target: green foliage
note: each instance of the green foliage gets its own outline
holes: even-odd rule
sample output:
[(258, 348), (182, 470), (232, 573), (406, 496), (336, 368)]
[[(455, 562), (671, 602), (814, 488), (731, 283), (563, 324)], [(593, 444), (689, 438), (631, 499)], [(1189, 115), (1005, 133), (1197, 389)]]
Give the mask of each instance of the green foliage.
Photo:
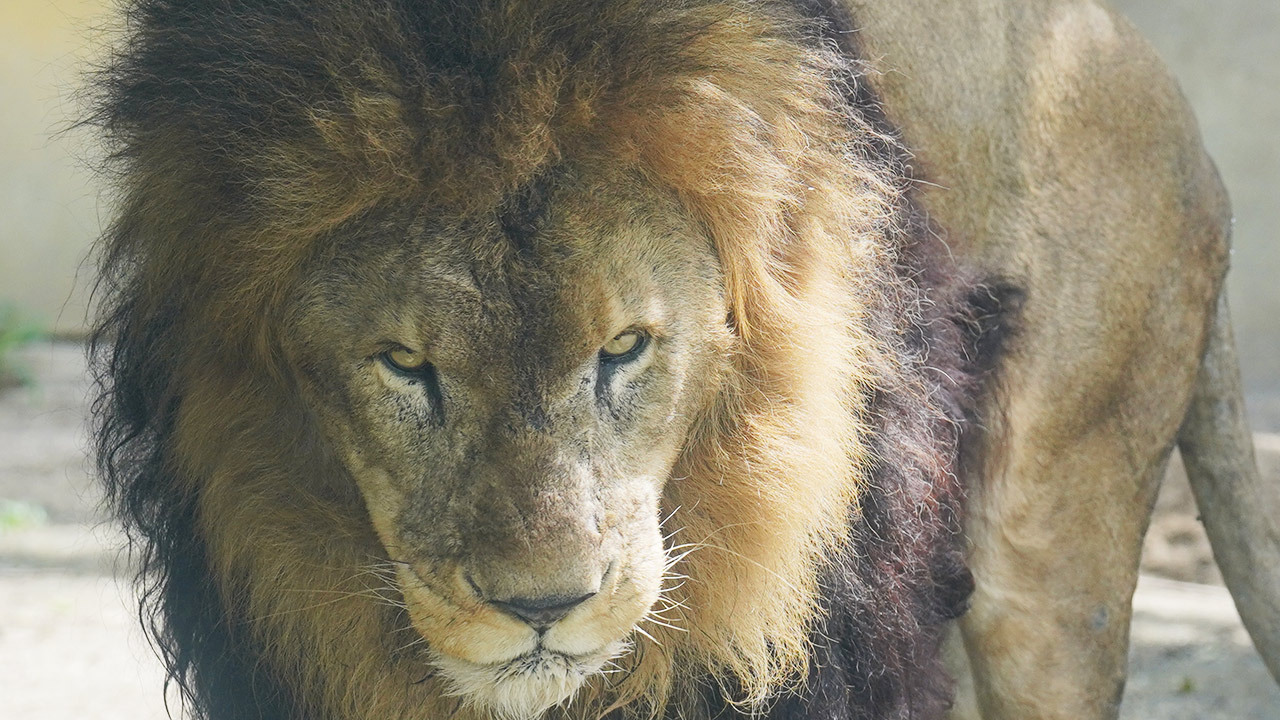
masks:
[(22, 368), (12, 365), (11, 352), (44, 336), (44, 332), (40, 327), (23, 319), (17, 309), (11, 305), (0, 303), (0, 387), (12, 384), (24, 384), (29, 381), (28, 373)]
[(25, 501), (4, 499), (0, 497), (0, 531), (20, 530), (43, 525), (48, 522), (48, 515), (44, 508), (37, 504)]

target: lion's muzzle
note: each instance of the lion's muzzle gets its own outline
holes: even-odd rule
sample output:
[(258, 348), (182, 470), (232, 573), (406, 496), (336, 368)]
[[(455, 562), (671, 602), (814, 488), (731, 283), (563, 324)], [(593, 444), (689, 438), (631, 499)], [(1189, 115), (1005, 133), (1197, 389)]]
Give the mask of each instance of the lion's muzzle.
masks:
[(556, 595), (533, 598), (518, 598), (504, 601), (490, 600), (490, 604), (528, 624), (541, 634), (566, 616), (584, 602), (595, 596), (597, 592), (593, 591), (576, 597)]
[[(578, 574), (577, 591), (563, 577), (526, 572), (520, 588), (555, 588), (532, 597), (499, 593), (461, 568), (445, 575), (452, 579), (433, 588), (416, 576), (406, 584), (406, 599), (416, 625), (431, 647), (431, 659), (458, 695), (500, 717), (520, 719), (536, 717), (547, 708), (570, 698), (587, 679), (601, 671), (605, 664), (628, 649), (627, 637), (656, 597), (648, 574), (628, 565), (611, 562), (602, 574)], [(509, 568), (501, 577), (513, 580), (518, 574)]]

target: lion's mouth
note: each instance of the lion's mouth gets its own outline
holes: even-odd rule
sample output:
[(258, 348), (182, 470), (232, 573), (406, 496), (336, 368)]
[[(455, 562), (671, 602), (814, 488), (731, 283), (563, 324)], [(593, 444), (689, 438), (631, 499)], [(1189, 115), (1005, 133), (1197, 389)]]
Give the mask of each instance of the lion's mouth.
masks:
[(489, 664), (478, 664), (441, 653), (435, 655), (432, 660), (452, 686), (453, 693), (505, 720), (531, 720), (540, 716), (548, 709), (569, 700), (588, 678), (600, 672), (611, 659), (625, 652), (626, 644), (618, 642), (598, 652), (581, 655), (572, 655), (540, 646), (529, 652), (504, 662)]
[(497, 667), (499, 679), (527, 676), (546, 676), (580, 672), (591, 664), (578, 657), (541, 648), (533, 652), (519, 657)]

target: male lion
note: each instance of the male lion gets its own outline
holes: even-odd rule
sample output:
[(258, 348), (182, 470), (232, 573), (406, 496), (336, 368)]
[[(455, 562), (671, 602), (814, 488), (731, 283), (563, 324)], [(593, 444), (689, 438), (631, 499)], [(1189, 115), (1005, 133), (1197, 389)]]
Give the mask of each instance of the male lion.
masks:
[[(120, 206), (100, 249), (105, 304), (93, 350), (102, 383), (96, 439), (108, 495), (135, 539), (149, 630), (189, 711), (203, 718), (829, 718), (942, 717), (952, 696), (938, 656), (948, 622), (964, 612), (965, 686), (988, 718), (1113, 717), (1123, 677), (1129, 597), (1154, 484), (1185, 415), (1184, 448), (1202, 451), (1204, 493), (1249, 462), (1237, 408), (1227, 314), (1213, 312), (1225, 265), (1226, 201), (1176, 91), (1126, 24), (1092, 2), (830, 3), (819, 0), (314, 0), (135, 0), (96, 116), (115, 152)], [(1218, 540), (1225, 570), (1268, 657), (1275, 658), (1275, 576), (1242, 578), (1243, 540)], [(1233, 495), (1204, 501), (1211, 532), (1232, 532), (1217, 514), (1239, 512), (1243, 528), (1265, 528), (1263, 515)], [(968, 489), (968, 573), (961, 539), (961, 478)], [(1273, 535), (1249, 551), (1269, 562), (1277, 556)]]

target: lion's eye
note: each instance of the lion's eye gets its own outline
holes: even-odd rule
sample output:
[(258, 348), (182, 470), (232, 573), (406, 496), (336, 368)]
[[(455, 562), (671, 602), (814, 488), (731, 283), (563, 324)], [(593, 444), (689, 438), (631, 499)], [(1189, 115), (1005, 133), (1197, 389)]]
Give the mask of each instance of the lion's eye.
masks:
[(381, 356), (386, 363), (396, 370), (408, 373), (419, 371), (427, 365), (427, 359), (425, 354), (419, 353), (403, 348), (399, 348), (385, 353)]
[(603, 345), (600, 351), (601, 360), (611, 362), (622, 362), (636, 357), (647, 343), (647, 335), (638, 330), (627, 330), (619, 334)]

